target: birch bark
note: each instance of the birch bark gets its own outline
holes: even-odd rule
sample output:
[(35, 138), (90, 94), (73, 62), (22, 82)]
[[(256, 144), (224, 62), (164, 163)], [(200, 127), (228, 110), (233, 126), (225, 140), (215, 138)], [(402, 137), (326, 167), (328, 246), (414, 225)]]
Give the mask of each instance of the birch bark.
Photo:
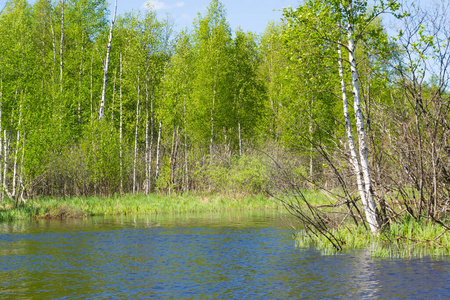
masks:
[(183, 98), (183, 103), (184, 123), (184, 137), (185, 165), (185, 190), (186, 192), (189, 191), (189, 183), (188, 164), (188, 159), (187, 140), (187, 119), (186, 108), (186, 104), (185, 95)]
[(149, 77), (148, 72), (147, 70), (146, 77), (146, 116), (145, 121), (146, 119), (145, 130), (145, 166), (146, 172), (145, 189), (145, 193), (148, 194), (150, 190), (150, 170), (149, 143)]
[(354, 141), (352, 130), (350, 117), (348, 107), (348, 102), (343, 70), (342, 53), (339, 45), (338, 51), (339, 59), (338, 57), (339, 69), (339, 75), (341, 79), (341, 87), (343, 106), (346, 133), (347, 135), (347, 141), (349, 148), (351, 157), (351, 161), (357, 180), (357, 185), (361, 200), (362, 201), (367, 221), (371, 220), (370, 214), (368, 214), (369, 208), (366, 197), (365, 187), (363, 183), (362, 175), (357, 153)]
[(104, 69), (103, 84), (101, 100), (99, 112), (99, 120), (100, 118), (101, 120), (104, 115), (104, 110), (106, 94), (107, 82), (109, 65), (111, 46), (113, 35), (113, 29), (116, 18), (117, 8), (117, 0), (115, 2), (115, 7), (113, 19), (112, 18), (109, 35), (109, 39), (107, 49), (106, 59)]
[(162, 125), (162, 121), (160, 121), (159, 124), (158, 137), (157, 144), (156, 161), (156, 174), (155, 176), (157, 180), (159, 176), (159, 163), (160, 149), (161, 135)]
[(136, 182), (137, 172), (136, 167), (137, 169), (137, 164), (138, 138), (139, 118), (139, 107), (140, 97), (140, 93), (139, 76), (138, 79), (138, 85), (137, 90), (138, 96), (136, 108), (136, 117), (135, 136), (135, 140), (134, 155), (133, 174), (133, 193), (136, 193)]
[(122, 53), (120, 53), (120, 94), (119, 98), (120, 104), (120, 122), (119, 127), (120, 151), (119, 155), (120, 157), (120, 194), (123, 194), (123, 140), (122, 142), (123, 136), (123, 128), (122, 101), (122, 76), (123, 66), (122, 57)]
[[(374, 198), (369, 169), (368, 152), (367, 141), (365, 133), (362, 113), (361, 108), (361, 103), (359, 89), (359, 80), (355, 55), (355, 45), (353, 37), (353, 27), (349, 19), (347, 28), (349, 60), (351, 72), (354, 101), (354, 107), (356, 124), (356, 128), (359, 140), (359, 152), (361, 163), (361, 167), (364, 180), (365, 193), (367, 202), (367, 207), (365, 207), (365, 211), (370, 228), (373, 233), (377, 233), (380, 229), (380, 225), (378, 220), (376, 204)], [(349, 1), (348, 8), (350, 12), (353, 10), (352, 1)]]
[(63, 55), (64, 35), (64, 14), (65, 2), (64, 0), (62, 1), (61, 16), (61, 30), (60, 49), (60, 91), (62, 97), (63, 87)]
[(0, 79), (0, 201), (3, 201), (4, 197), (3, 190), (4, 180), (3, 182), (3, 177), (1, 176), (2, 172), (2, 166), (3, 168), (2, 160), (4, 157), (2, 152), (3, 147), (2, 130), (2, 125), (1, 127), (2, 121), (3, 99), (3, 71), (1, 68)]
[[(17, 173), (17, 164), (19, 148), (20, 138), (20, 129), (17, 130), (17, 135), (15, 151), (14, 158), (13, 172), (12, 183), (12, 197), (15, 198), (16, 196), (16, 185), (17, 179), (16, 181)], [(20, 128), (22, 116), (22, 104), (20, 103), (19, 111), (20, 111), (19, 115), (18, 128)], [(23, 96), (23, 90), (22, 92), (21, 99)]]

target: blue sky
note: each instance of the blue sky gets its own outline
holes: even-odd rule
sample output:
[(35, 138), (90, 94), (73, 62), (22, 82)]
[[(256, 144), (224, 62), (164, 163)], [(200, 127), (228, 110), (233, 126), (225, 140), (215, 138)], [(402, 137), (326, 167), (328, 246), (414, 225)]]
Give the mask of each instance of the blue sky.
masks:
[[(296, 7), (300, 0), (220, 0), (227, 12), (227, 19), (233, 31), (239, 26), (245, 31), (252, 31), (256, 33), (263, 33), (268, 22), (272, 20), (279, 20), (281, 17), (281, 8), (291, 6)], [(144, 9), (147, 3), (153, 4), (157, 12), (159, 17), (165, 17), (167, 12), (175, 25), (175, 30), (179, 31), (185, 27), (192, 28), (192, 24), (198, 13), (205, 14), (208, 5), (211, 0), (152, 0), (148, 1), (144, 0), (118, 0), (118, 14), (122, 14), (133, 10)], [(114, 9), (114, 0), (109, 0), (111, 13)]]

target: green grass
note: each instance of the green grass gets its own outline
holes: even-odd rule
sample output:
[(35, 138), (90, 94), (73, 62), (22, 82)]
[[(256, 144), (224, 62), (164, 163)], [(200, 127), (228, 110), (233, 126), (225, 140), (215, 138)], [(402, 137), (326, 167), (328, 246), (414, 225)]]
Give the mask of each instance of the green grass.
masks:
[(107, 198), (95, 197), (85, 197), (62, 199), (38, 198), (27, 201), (27, 203), (15, 208), (12, 201), (6, 200), (0, 204), (0, 221), (6, 221), (21, 220), (31, 218), (57, 218), (84, 217), (102, 215), (115, 215), (149, 213), (156, 213), (160, 214), (167, 213), (206, 212), (219, 212), (237, 210), (278, 209), (282, 209), (280, 205), (275, 201), (262, 196), (240, 197), (225, 197), (213, 195), (183, 195), (167, 196), (155, 194), (148, 195), (126, 195)]
[[(408, 258), (428, 256), (446, 256), (450, 255), (450, 233), (444, 227), (425, 220), (417, 221), (413, 219), (405, 218), (404, 222), (391, 224), (388, 228), (386, 228), (377, 236), (372, 234), (362, 226), (350, 225), (331, 230), (334, 236), (341, 241), (344, 252), (354, 250), (370, 249), (372, 255), (376, 257), (395, 257)], [(315, 247), (324, 254), (330, 254), (337, 253), (331, 244), (323, 236), (310, 238), (305, 233), (300, 231), (296, 237), (296, 242), (298, 247)]]

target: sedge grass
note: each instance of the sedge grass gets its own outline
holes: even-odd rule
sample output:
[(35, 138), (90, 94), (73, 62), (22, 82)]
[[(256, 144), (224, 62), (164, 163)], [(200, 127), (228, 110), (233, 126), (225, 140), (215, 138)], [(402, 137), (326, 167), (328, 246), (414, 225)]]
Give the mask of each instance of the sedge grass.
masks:
[[(370, 231), (363, 226), (350, 225), (331, 230), (331, 233), (340, 241), (343, 248), (343, 252), (366, 249), (370, 250), (371, 254), (376, 257), (405, 258), (411, 258), (427, 256), (450, 256), (450, 234), (446, 229), (438, 224), (434, 224), (425, 220), (419, 221), (411, 219), (406, 219), (401, 222), (392, 224), (377, 235), (373, 235)], [(314, 247), (326, 255), (337, 253), (335, 249), (325, 237), (308, 236), (305, 232), (299, 231), (296, 236), (296, 243), (299, 248)]]
[(148, 195), (125, 195), (106, 198), (98, 197), (79, 197), (63, 199), (42, 198), (32, 199), (16, 208), (14, 206), (12, 201), (6, 200), (0, 204), (0, 221), (10, 221), (31, 218), (56, 218), (79, 217), (106, 215), (116, 215), (148, 213), (154, 213), (158, 214), (171, 213), (212, 212), (220, 212), (238, 210), (264, 210), (282, 209), (278, 203), (261, 195), (256, 196), (236, 197), (228, 197), (217, 195), (180, 195), (168, 196), (156, 194)]

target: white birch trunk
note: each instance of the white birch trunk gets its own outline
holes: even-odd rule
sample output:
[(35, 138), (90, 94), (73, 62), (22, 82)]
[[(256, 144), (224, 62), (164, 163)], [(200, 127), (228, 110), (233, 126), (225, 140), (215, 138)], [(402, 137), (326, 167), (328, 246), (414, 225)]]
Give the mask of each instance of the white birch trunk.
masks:
[(4, 152), (3, 159), (4, 157), (3, 175), (3, 191), (9, 196), (8, 188), (6, 180), (6, 176), (8, 165), (8, 158), (7, 160), (8, 154), (8, 144), (7, 133), (5, 129), (4, 132)]
[(114, 72), (113, 90), (112, 100), (111, 113), (111, 121), (113, 124), (114, 120), (114, 114), (115, 98), (116, 83), (117, 69), (115, 69)]
[(241, 132), (241, 123), (242, 122), (238, 121), (238, 131), (239, 147), (239, 155), (242, 156), (242, 147)]
[(3, 183), (4, 183), (2, 175), (1, 177), (2, 171), (2, 166), (3, 168), (2, 160), (4, 156), (3, 155), (3, 150), (2, 152), (3, 146), (2, 129), (2, 118), (3, 98), (3, 74), (1, 69), (0, 79), (0, 201), (3, 201), (4, 197), (3, 190)]
[(136, 180), (137, 172), (136, 167), (137, 169), (137, 165), (138, 139), (139, 117), (139, 109), (140, 95), (140, 91), (139, 76), (138, 78), (138, 92), (137, 90), (138, 96), (136, 110), (136, 118), (135, 137), (134, 157), (133, 172), (133, 193), (136, 193)]
[(179, 137), (179, 126), (177, 126), (176, 131), (175, 139), (172, 157), (172, 164), (171, 181), (171, 185), (169, 188), (169, 196), (171, 191), (172, 186), (175, 182), (175, 174), (177, 155), (178, 151)]
[(23, 183), (23, 165), (24, 161), (25, 145), (25, 131), (23, 134), (22, 144), (23, 142), (22, 149), (22, 154), (20, 170), (19, 175), (19, 189), (21, 189), (19, 201), (19, 203), (21, 202), (25, 202), (25, 200), (23, 198), (23, 194), (25, 189)]
[(91, 120), (92, 122), (93, 114), (93, 57), (91, 56), (90, 73), (90, 110)]
[(120, 122), (119, 126), (120, 152), (119, 154), (120, 158), (120, 194), (123, 194), (123, 124), (122, 103), (122, 71), (123, 67), (122, 60), (122, 53), (120, 53), (120, 104)]
[(156, 179), (158, 178), (159, 174), (159, 163), (160, 149), (161, 135), (162, 125), (162, 121), (160, 121), (159, 124), (158, 136), (157, 143), (156, 163)]
[(312, 97), (310, 102), (309, 109), (309, 134), (310, 142), (309, 165), (309, 177), (311, 181), (313, 177), (313, 153), (314, 149), (313, 144), (313, 119), (312, 112), (314, 101), (314, 97)]
[(11, 194), (14, 199), (16, 196), (16, 185), (17, 167), (17, 163), (19, 147), (20, 139), (20, 132), (18, 129), (17, 134), (16, 147), (14, 155), (13, 175), (12, 180), (12, 192)]
[(148, 73), (147, 71), (146, 78), (146, 116), (145, 121), (146, 119), (145, 130), (145, 167), (146, 171), (145, 188), (145, 193), (149, 195), (150, 187), (150, 167), (149, 146), (149, 80)]
[(64, 35), (64, 14), (65, 2), (66, 1), (62, 0), (61, 17), (61, 30), (60, 49), (60, 90), (61, 96), (62, 98), (63, 86), (63, 55)]
[(189, 191), (189, 183), (188, 164), (188, 159), (187, 140), (187, 124), (186, 105), (185, 96), (183, 97), (184, 117), (184, 140), (185, 160), (185, 190), (186, 192)]
[(341, 79), (341, 86), (345, 126), (347, 137), (347, 141), (350, 151), (351, 161), (357, 180), (357, 185), (361, 200), (363, 204), (364, 210), (366, 214), (366, 219), (370, 221), (370, 216), (367, 214), (369, 210), (366, 198), (365, 188), (363, 183), (361, 171), (353, 136), (350, 117), (348, 107), (346, 88), (344, 78), (342, 56), (340, 45), (338, 49), (339, 59), (338, 58), (339, 65), (339, 75)]
[(83, 42), (83, 38), (82, 38), (81, 57), (80, 61), (79, 80), (79, 90), (78, 101), (77, 110), (78, 120), (78, 124), (81, 124), (81, 97), (82, 81), (83, 63), (83, 53), (84, 47)]
[(152, 171), (151, 173), (152, 167), (153, 152), (154, 140), (153, 138), (154, 134), (154, 113), (153, 109), (154, 91), (152, 86), (152, 90), (150, 100), (150, 141), (149, 154), (148, 152), (149, 158), (149, 175), (150, 173), (149, 182), (149, 188), (151, 192), (152, 183), (151, 178)]
[[(354, 100), (354, 109), (355, 113), (356, 127), (359, 139), (359, 148), (362, 172), (363, 174), (366, 197), (367, 203), (366, 214), (370, 228), (373, 233), (379, 232), (380, 228), (378, 220), (376, 205), (373, 194), (369, 169), (368, 152), (367, 142), (364, 128), (359, 89), (359, 81), (355, 56), (355, 46), (353, 38), (353, 31), (352, 24), (349, 22), (347, 27), (349, 60), (351, 72)], [(349, 11), (352, 11), (352, 2), (349, 0)]]
[[(171, 146), (170, 159), (169, 161), (171, 168), (173, 164), (174, 154), (175, 144), (176, 132), (174, 127), (173, 131), (172, 142)], [(171, 189), (172, 177), (171, 177), (168, 194), (170, 195), (171, 193)]]
[(212, 105), (210, 113), (211, 115), (210, 119), (211, 121), (211, 127), (210, 146), (210, 154), (211, 160), (209, 161), (212, 161), (213, 153), (214, 132), (214, 112), (215, 98), (216, 92), (215, 88), (215, 84), (214, 83), (214, 88), (212, 100)]
[[(16, 196), (16, 185), (17, 179), (16, 181), (17, 173), (17, 162), (19, 149), (20, 137), (20, 130), (18, 129), (17, 131), (17, 135), (15, 151), (14, 156), (13, 174), (12, 181), (12, 197), (15, 198)], [(19, 111), (20, 109), (19, 118), (18, 127), (19, 129), (20, 127), (22, 116), (22, 108), (20, 104)]]
[(108, 72), (110, 56), (111, 46), (113, 35), (113, 29), (116, 17), (117, 7), (117, 0), (115, 2), (115, 7), (113, 19), (112, 18), (109, 35), (109, 39), (107, 49), (106, 59), (104, 67), (103, 85), (99, 113), (99, 120), (100, 118), (101, 120), (104, 115), (104, 111), (106, 92), (107, 84)]
[(56, 71), (56, 46), (55, 37), (55, 33), (53, 25), (53, 16), (50, 9), (50, 24), (52, 35), (52, 41), (53, 59), (53, 78), (56, 85), (57, 78)]
[[(211, 118), (211, 128), (210, 147), (210, 163), (212, 162), (213, 152), (214, 132), (214, 113), (215, 103), (216, 91), (217, 81), (217, 77), (215, 74), (213, 89), (213, 93), (211, 111), (210, 110)], [(218, 65), (218, 61), (216, 61), (216, 73), (217, 71)]]

